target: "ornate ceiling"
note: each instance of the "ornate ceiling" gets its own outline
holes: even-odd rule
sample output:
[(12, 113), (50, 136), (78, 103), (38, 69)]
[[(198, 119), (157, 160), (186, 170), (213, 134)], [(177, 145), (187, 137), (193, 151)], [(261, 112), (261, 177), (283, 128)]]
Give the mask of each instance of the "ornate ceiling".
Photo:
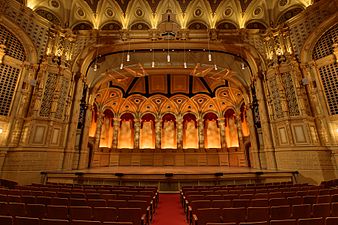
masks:
[(313, 3), (313, 0), (161, 0), (75, 0), (71, 1), (67, 0), (27, 0), (26, 5), (43, 17), (50, 21), (63, 27), (68, 27), (79, 30), (97, 29), (110, 30), (128, 29), (137, 30), (156, 29), (163, 21), (168, 10), (172, 11), (172, 20), (176, 22), (179, 28), (200, 29), (214, 28), (223, 29), (246, 28), (265, 28), (269, 26), (275, 26), (280, 23), (284, 22), (300, 12)]

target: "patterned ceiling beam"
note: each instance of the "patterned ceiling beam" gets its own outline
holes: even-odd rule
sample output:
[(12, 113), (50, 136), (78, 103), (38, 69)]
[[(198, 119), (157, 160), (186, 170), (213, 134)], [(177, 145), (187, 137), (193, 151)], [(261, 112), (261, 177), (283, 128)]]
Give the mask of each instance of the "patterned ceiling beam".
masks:
[(243, 12), (245, 12), (247, 8), (250, 4), (252, 1), (253, 0), (239, 0), (241, 5), (242, 11)]
[(208, 0), (209, 3), (211, 8), (212, 12), (215, 13), (219, 5), (223, 0)]
[(192, 2), (192, 0), (178, 0), (179, 4), (181, 8), (182, 12), (185, 12), (190, 2)]
[(85, 1), (89, 6), (92, 10), (94, 14), (95, 12), (96, 14), (98, 3), (100, 0), (85, 0)]
[(147, 0), (147, 1), (151, 8), (153, 13), (157, 11), (156, 10), (161, 0)]

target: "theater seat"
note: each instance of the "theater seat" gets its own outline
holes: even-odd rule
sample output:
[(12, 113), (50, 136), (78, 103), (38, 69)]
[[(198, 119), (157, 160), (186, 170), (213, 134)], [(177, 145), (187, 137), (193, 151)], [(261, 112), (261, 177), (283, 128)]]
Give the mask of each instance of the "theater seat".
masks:
[(338, 217), (327, 217), (325, 220), (325, 225), (337, 225), (338, 223)]
[(297, 225), (297, 220), (295, 219), (285, 219), (281, 220), (270, 220), (270, 225)]
[(0, 224), (3, 225), (11, 225), (13, 224), (12, 217), (13, 216), (0, 215)]
[(40, 224), (43, 225), (68, 225), (71, 223), (67, 220), (57, 219), (49, 219), (45, 218), (41, 220)]
[(297, 225), (323, 225), (324, 223), (324, 219), (322, 218), (301, 218), (297, 220), (299, 221), (298, 222)]

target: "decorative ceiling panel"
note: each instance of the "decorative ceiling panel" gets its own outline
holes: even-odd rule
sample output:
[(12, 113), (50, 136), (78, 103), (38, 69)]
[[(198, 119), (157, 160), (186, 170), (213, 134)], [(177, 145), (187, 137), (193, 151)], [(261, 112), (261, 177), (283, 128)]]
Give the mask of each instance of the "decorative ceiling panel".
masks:
[(189, 94), (189, 76), (187, 75), (172, 75), (171, 78), (171, 94), (180, 93), (184, 93)]
[(248, 7), (252, 1), (253, 0), (239, 0), (241, 5), (242, 11), (245, 12)]
[(153, 76), (149, 76), (149, 92), (150, 94), (157, 93), (164, 93), (164, 94), (168, 93), (167, 82), (167, 76), (163, 75), (151, 75)]
[(212, 12), (215, 13), (219, 5), (223, 0), (208, 0), (209, 3), (211, 8)]
[(94, 14), (95, 12), (96, 14), (98, 4), (100, 0), (85, 0), (85, 1), (89, 6), (92, 10)]
[(178, 0), (180, 6), (182, 11), (185, 12), (190, 2), (194, 1), (192, 0)]
[(147, 0), (147, 1), (150, 6), (152, 10), (152, 12), (156, 12), (156, 10), (161, 0)]

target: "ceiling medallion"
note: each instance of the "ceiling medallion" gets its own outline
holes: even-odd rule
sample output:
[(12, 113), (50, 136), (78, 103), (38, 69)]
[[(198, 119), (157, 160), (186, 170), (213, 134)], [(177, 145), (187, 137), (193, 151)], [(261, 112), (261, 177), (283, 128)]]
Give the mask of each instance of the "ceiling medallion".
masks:
[(112, 8), (107, 8), (105, 12), (106, 16), (109, 17), (113, 17), (114, 16), (114, 12)]
[(229, 7), (225, 9), (224, 14), (226, 17), (230, 17), (233, 13), (233, 9), (230, 7)]
[(85, 13), (84, 12), (80, 7), (77, 11), (77, 15), (81, 17), (84, 17)]
[(262, 8), (261, 7), (257, 7), (254, 11), (254, 15), (256, 16), (260, 14), (262, 12)]
[(203, 12), (202, 13), (202, 9), (198, 8), (194, 11), (194, 16), (197, 17), (198, 17), (202, 16)]
[(288, 0), (280, 0), (279, 2), (279, 6), (283, 6), (282, 7), (288, 4)]
[(60, 6), (60, 4), (58, 0), (51, 0), (49, 3), (52, 7), (57, 8), (61, 7)]
[(144, 15), (143, 10), (139, 8), (137, 10), (136, 8), (135, 15), (137, 17), (143, 17)]

